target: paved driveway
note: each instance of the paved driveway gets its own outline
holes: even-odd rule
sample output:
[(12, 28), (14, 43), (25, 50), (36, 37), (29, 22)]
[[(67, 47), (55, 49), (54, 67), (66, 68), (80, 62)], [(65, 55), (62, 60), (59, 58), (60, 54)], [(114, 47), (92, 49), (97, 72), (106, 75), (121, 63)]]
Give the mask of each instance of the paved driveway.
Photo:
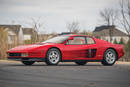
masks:
[(19, 62), (0, 62), (0, 87), (130, 87), (130, 65), (118, 64), (113, 65), (115, 66), (103, 66), (99, 63), (88, 63), (87, 65), (83, 66), (78, 66), (73, 63), (62, 63), (57, 66), (47, 66), (43, 63), (37, 63), (32, 66), (25, 66)]

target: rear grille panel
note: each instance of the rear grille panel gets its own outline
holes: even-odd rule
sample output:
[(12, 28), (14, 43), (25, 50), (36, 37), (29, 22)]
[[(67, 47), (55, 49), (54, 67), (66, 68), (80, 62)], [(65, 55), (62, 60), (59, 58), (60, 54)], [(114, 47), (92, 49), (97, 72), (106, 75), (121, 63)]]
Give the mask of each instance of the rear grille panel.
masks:
[(9, 53), (9, 56), (21, 56), (21, 53)]

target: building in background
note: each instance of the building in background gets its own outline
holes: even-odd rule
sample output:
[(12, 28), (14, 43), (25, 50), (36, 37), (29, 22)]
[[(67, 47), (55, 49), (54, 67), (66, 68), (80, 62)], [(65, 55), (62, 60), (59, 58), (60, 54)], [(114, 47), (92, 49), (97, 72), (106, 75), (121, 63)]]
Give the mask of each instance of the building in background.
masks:
[[(0, 25), (0, 29), (3, 29), (8, 32), (8, 43), (11, 44), (16, 43), (14, 42), (19, 42), (20, 44), (24, 43), (24, 40), (31, 40), (32, 34), (33, 36), (33, 31), (35, 31), (31, 28), (22, 28), (22, 26), (20, 25)], [(2, 38), (2, 37), (1, 36), (1, 38)]]
[(114, 42), (115, 39), (118, 43), (119, 41), (120, 43), (121, 37), (125, 43), (127, 42), (129, 38), (128, 38), (127, 34), (121, 31), (114, 26), (99, 26), (98, 28), (97, 26), (93, 32), (93, 34), (95, 37), (111, 42), (109, 41)]
[[(18, 34), (21, 27), (21, 25), (0, 25), (0, 29), (5, 29), (3, 30), (8, 32), (8, 43), (11, 44), (17, 41), (18, 41)], [(1, 38), (2, 38), (2, 37), (1, 36)]]
[[(31, 28), (22, 28), (23, 30), (23, 34), (24, 40), (31, 40), (31, 38), (33, 34), (34, 30)], [(35, 30), (35, 32), (36, 32), (36, 31)]]

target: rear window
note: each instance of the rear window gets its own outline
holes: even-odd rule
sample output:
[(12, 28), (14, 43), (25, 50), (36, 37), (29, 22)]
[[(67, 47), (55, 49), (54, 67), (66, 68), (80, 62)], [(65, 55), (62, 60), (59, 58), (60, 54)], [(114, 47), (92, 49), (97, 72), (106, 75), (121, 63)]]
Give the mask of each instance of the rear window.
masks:
[(89, 37), (86, 37), (86, 40), (87, 44), (95, 44), (95, 40), (94, 42), (93, 38)]

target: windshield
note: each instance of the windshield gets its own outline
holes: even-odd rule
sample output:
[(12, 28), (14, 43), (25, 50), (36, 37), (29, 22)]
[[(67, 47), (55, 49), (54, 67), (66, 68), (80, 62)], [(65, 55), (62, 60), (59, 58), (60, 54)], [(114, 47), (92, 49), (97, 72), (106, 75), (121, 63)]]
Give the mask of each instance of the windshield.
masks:
[(59, 36), (52, 38), (43, 42), (44, 43), (62, 43), (68, 39), (70, 37), (68, 36)]

